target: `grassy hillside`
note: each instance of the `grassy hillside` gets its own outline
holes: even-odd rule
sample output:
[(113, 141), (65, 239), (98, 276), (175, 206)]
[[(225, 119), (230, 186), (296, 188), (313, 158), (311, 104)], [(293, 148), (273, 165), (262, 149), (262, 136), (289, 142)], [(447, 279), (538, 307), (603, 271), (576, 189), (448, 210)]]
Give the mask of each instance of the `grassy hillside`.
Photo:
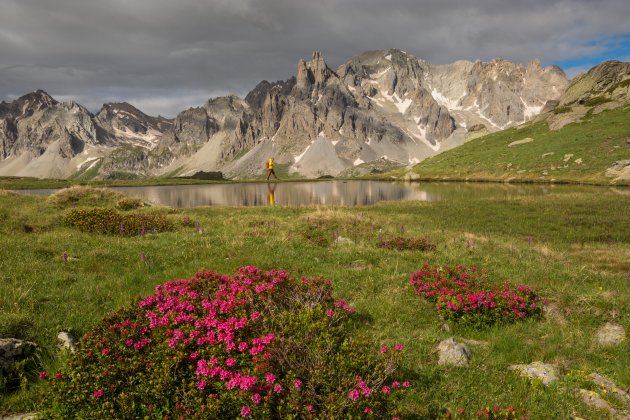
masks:
[(595, 115), (587, 114), (581, 122), (572, 123), (554, 131), (548, 128), (546, 122), (533, 123), (517, 128), (505, 130), (472, 140), (460, 147), (443, 153), (422, 162), (413, 168), (413, 172), (425, 179), (460, 179), (532, 181), (541, 182), (579, 182), (629, 184), (628, 180), (616, 182), (606, 175), (606, 170), (616, 161), (630, 159), (630, 105), (618, 109), (604, 111)]
[[(0, 192), (0, 336), (32, 339), (42, 347), (41, 365), (19, 391), (0, 395), (0, 413), (36, 410), (41, 397), (42, 385), (35, 379), (40, 368), (53, 373), (65, 363), (55, 348), (57, 332), (66, 329), (81, 337), (118, 305), (128, 305), (134, 295), (150, 293), (156, 283), (190, 277), (201, 268), (232, 274), (237, 267), (251, 264), (266, 269), (275, 267), (287, 269), (292, 275), (322, 276), (333, 279), (336, 296), (347, 298), (360, 316), (362, 328), (378, 342), (401, 342), (405, 347), (405, 376), (415, 384), (404, 402), (405, 418), (436, 418), (462, 407), (473, 418), (479, 408), (512, 405), (526, 410), (530, 418), (605, 418), (605, 414), (583, 404), (574, 389), (587, 386), (582, 377), (593, 371), (606, 375), (620, 385), (630, 387), (630, 342), (606, 349), (593, 344), (593, 332), (612, 318), (630, 330), (630, 224), (627, 213), (630, 197), (620, 189), (598, 188), (595, 193), (568, 192), (559, 187), (545, 196), (474, 197), (454, 195), (445, 201), (385, 203), (372, 207), (342, 208), (202, 208), (186, 210), (139, 209), (133, 212), (163, 211), (178, 227), (171, 232), (132, 237), (84, 233), (63, 225), (63, 216), (68, 210), (64, 202)], [(474, 266), (487, 270), (494, 279), (511, 279), (516, 283), (526, 283), (556, 306), (555, 315), (546, 319), (482, 328), (452, 325), (446, 332), (433, 307), (416, 296), (409, 285), (409, 276), (425, 263)], [(534, 385), (507, 371), (507, 365), (537, 360), (556, 364), (563, 371), (562, 380), (549, 387)], [(435, 348), (440, 341), (453, 336), (459, 340), (468, 339), (474, 356), (469, 368), (438, 367)], [(375, 246), (379, 234), (389, 237), (402, 234), (407, 237), (426, 237), (438, 247), (427, 252), (386, 250)], [(116, 199), (88, 194), (67, 206), (114, 206)], [(331, 240), (332, 231), (353, 240), (353, 244), (339, 245)], [(590, 389), (617, 403), (592, 384)]]

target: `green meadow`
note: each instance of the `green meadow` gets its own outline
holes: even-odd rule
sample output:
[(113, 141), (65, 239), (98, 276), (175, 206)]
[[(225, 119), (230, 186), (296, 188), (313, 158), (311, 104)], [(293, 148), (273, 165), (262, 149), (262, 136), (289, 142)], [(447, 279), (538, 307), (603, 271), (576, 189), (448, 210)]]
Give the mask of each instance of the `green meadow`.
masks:
[[(347, 299), (361, 318), (361, 328), (373, 337), (377, 353), (379, 343), (401, 342), (405, 348), (402, 376), (414, 383), (402, 402), (405, 418), (439, 418), (462, 407), (467, 416), (476, 417), (477, 410), (496, 405), (524, 410), (530, 418), (603, 418), (608, 414), (586, 406), (575, 391), (581, 387), (597, 392), (614, 407), (622, 408), (620, 402), (584, 378), (593, 371), (604, 375), (622, 387), (630, 388), (630, 342), (603, 348), (592, 339), (598, 327), (613, 319), (630, 331), (630, 190), (604, 187), (582, 192), (558, 188), (547, 194), (497, 197), (471, 194), (449, 196), (447, 200), (432, 202), (387, 202), (368, 207), (230, 208), (200, 208), (180, 210), (151, 207), (136, 209), (130, 213), (158, 212), (174, 223), (175, 230), (128, 237), (83, 232), (63, 224), (64, 215), (74, 207), (116, 207), (116, 194), (90, 191), (49, 199), (0, 191), (0, 336), (34, 340), (41, 348), (32, 364), (24, 368), (19, 386), (0, 394), (0, 414), (37, 411), (45, 386), (36, 379), (40, 370), (51, 372), (64, 368), (65, 358), (56, 348), (57, 332), (68, 331), (80, 338), (112, 310), (129, 304), (133, 296), (150, 294), (156, 284), (191, 277), (201, 269), (231, 274), (242, 265), (285, 269), (293, 276), (332, 278), (336, 296)], [(409, 283), (410, 275), (426, 264), (475, 266), (486, 271), (492, 279), (528, 285), (554, 308), (551, 315), (521, 322), (478, 328), (449, 324), (447, 329), (432, 305), (417, 296)], [(503, 144), (501, 148), (482, 147), (481, 139), (428, 161), (426, 173), (452, 173), (451, 163), (457, 163), (458, 177), (506, 177), (514, 172), (494, 164), (482, 164), (487, 153), (504, 153), (499, 162), (528, 169), (526, 179), (538, 179), (538, 173), (552, 164), (539, 156), (553, 151), (554, 164), (560, 166), (564, 154), (573, 153), (594, 171), (574, 173), (572, 166), (561, 170), (569, 179), (604, 181), (595, 170), (616, 158), (621, 135), (605, 141), (611, 153), (597, 160), (581, 137), (572, 134), (570, 125), (556, 145), (542, 140), (549, 132), (537, 124), (526, 128), (484, 137), (486, 144)], [(449, 337), (467, 342), (473, 353), (469, 367), (444, 367), (437, 364), (436, 344)], [(535, 362), (553, 363), (563, 373), (550, 387), (524, 379), (507, 369), (510, 364)], [(376, 247), (379, 237), (427, 238), (437, 247), (428, 251), (397, 251)], [(529, 167), (514, 153), (518, 150), (540, 157)], [(533, 137), (536, 141), (509, 148), (505, 144), (523, 137)], [(628, 109), (608, 113), (611, 122), (628, 117)], [(337, 236), (351, 239), (351, 243), (338, 243)]]
[[(566, 125), (558, 130), (550, 130), (545, 121), (526, 124), (515, 128), (504, 130), (474, 139), (461, 146), (428, 159), (415, 166), (413, 171), (423, 179), (480, 180), (523, 182), (560, 182), (606, 184), (615, 183), (612, 178), (606, 176), (606, 170), (616, 161), (626, 160), (630, 158), (630, 107), (627, 106), (595, 114), (587, 114), (581, 121)], [(615, 182), (619, 184), (628, 184), (628, 180)]]

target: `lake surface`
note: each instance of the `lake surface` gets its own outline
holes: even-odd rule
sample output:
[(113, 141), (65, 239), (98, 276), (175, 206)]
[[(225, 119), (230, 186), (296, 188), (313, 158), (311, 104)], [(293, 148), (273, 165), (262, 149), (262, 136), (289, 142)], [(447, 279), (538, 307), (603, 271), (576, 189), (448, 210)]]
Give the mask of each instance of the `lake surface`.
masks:
[[(207, 206), (295, 206), (318, 205), (338, 205), (345, 206), (372, 205), (381, 201), (392, 201), (415, 200), (427, 201), (446, 200), (453, 196), (474, 198), (493, 197), (505, 198), (553, 193), (594, 192), (608, 191), (615, 188), (580, 186), (556, 185), (453, 183), (407, 183), (363, 180), (351, 181), (332, 180), (326, 181), (286, 182), (282, 183), (239, 183), (165, 186), (113, 187), (111, 189), (126, 195), (138, 197), (155, 204), (169, 206), (175, 208), (185, 208)], [(55, 190), (46, 189), (42, 190), (21, 190), (23, 194), (50, 195)], [(630, 193), (629, 189), (617, 189), (621, 195)]]

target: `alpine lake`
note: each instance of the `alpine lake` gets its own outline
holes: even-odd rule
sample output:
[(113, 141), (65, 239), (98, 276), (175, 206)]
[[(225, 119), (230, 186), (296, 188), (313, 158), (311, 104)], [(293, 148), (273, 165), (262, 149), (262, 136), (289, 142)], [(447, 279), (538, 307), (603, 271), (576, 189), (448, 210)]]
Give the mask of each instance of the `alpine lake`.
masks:
[[(213, 206), (229, 207), (290, 206), (368, 206), (383, 201), (436, 201), (466, 198), (474, 199), (487, 198), (507, 199), (526, 196), (539, 196), (552, 193), (569, 194), (573, 193), (598, 194), (605, 190), (630, 195), (630, 190), (621, 188), (569, 185), (478, 183), (409, 183), (368, 180), (328, 180), (322, 181), (271, 182), (267, 183), (257, 182), (184, 185), (110, 187), (115, 191), (130, 196), (140, 198), (155, 205), (166, 206), (178, 209)], [(56, 191), (55, 189), (18, 190), (22, 193), (47, 196)]]

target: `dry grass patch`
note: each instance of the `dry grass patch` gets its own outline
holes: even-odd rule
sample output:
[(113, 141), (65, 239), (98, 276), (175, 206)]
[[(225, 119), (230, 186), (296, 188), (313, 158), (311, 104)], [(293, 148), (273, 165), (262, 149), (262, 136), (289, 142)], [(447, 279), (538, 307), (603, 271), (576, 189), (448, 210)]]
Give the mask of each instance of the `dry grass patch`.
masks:
[(107, 188), (98, 188), (76, 185), (71, 187), (62, 189), (50, 195), (46, 200), (51, 204), (63, 207), (80, 205), (91, 206), (99, 206), (115, 204), (119, 200), (125, 197), (124, 195)]
[(570, 249), (571, 256), (577, 259), (591, 271), (599, 273), (607, 273), (617, 275), (622, 275), (630, 273), (630, 249), (626, 249), (619, 246), (608, 245), (604, 246), (597, 245), (595, 246), (591, 245), (573, 244)]

